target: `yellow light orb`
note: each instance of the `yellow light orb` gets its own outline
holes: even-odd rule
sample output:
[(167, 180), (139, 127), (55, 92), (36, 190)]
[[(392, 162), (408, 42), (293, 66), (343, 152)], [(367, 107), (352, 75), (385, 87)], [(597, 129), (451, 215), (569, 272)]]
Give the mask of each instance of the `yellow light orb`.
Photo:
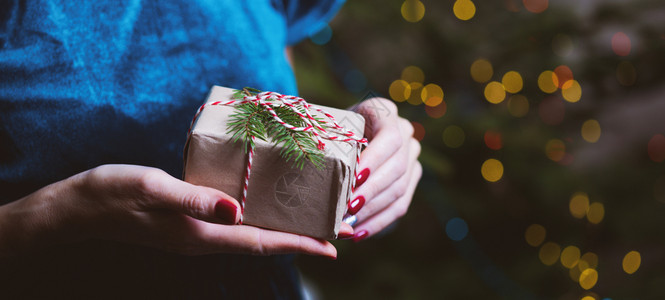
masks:
[(473, 80), (480, 83), (484, 83), (490, 80), (493, 75), (493, 68), (491, 64), (488, 60), (482, 59), (478, 59), (473, 62), (470, 68), (470, 72)]
[(421, 99), (427, 106), (434, 107), (438, 105), (443, 101), (444, 95), (443, 91), (439, 85), (433, 84), (428, 84), (421, 90)]
[(546, 230), (542, 225), (536, 224), (531, 224), (526, 230), (525, 234), (525, 238), (527, 242), (530, 246), (536, 247), (543, 243), (544, 240), (546, 236)]
[(408, 67), (404, 68), (401, 74), (401, 79), (409, 83), (413, 83), (414, 82), (423, 84), (425, 76), (424, 73), (421, 68), (420, 68), (416, 66), (406, 66)]
[(641, 264), (641, 256), (639, 252), (635, 251), (629, 251), (624, 257), (622, 264), (623, 269), (626, 273), (631, 274), (635, 273), (639, 268)]
[(485, 97), (489, 103), (497, 104), (501, 102), (505, 99), (506, 95), (504, 86), (500, 83), (496, 81), (492, 81), (486, 85), (484, 92)]
[(451, 125), (446, 128), (443, 132), (443, 140), (445, 145), (451, 148), (457, 148), (461, 146), (464, 142), (465, 138), (465, 134), (463, 130), (459, 126)]
[(578, 102), (581, 99), (582, 91), (580, 84), (575, 80), (571, 80), (564, 83), (562, 91), (562, 95), (565, 100), (572, 103)]
[(523, 117), (528, 113), (529, 109), (529, 102), (525, 96), (517, 94), (519, 95), (512, 95), (508, 100), (507, 104), (509, 113), (515, 117)]
[(579, 283), (582, 288), (586, 290), (588, 290), (594, 287), (597, 282), (598, 278), (598, 272), (594, 269), (589, 268), (583, 271), (582, 272), (579, 279)]
[(546, 70), (541, 73), (538, 78), (538, 85), (541, 90), (546, 93), (552, 93), (556, 91), (558, 87), (558, 81), (555, 73), (549, 70)]
[(521, 91), (523, 87), (523, 80), (521, 76), (518, 72), (514, 71), (510, 71), (505, 74), (504, 75), (502, 79), (502, 83), (505, 88), (506, 91), (513, 94), (517, 93)]
[(574, 246), (569, 246), (565, 248), (564, 248), (561, 254), (560, 260), (562, 265), (567, 268), (572, 268), (576, 266), (580, 258), (580, 251), (578, 247)]
[(576, 218), (581, 219), (585, 217), (589, 208), (589, 199), (587, 194), (582, 192), (576, 192), (571, 198), (569, 204), (569, 209), (572, 216)]
[(423, 84), (418, 82), (412, 82), (411, 81), (410, 86), (412, 92), (409, 98), (407, 98), (407, 102), (410, 104), (414, 105), (418, 105), (423, 104), (423, 103), (420, 96), (421, 94), (421, 89), (423, 88)]
[(581, 256), (577, 266), (580, 272), (586, 269), (590, 268), (595, 269), (598, 265), (598, 257), (595, 253), (591, 252), (588, 252)]
[(420, 21), (424, 17), (425, 11), (425, 6), (421, 1), (417, 0), (405, 0), (401, 7), (401, 12), (402, 16), (406, 21), (414, 23)]
[(453, 9), (454, 15), (459, 19), (465, 21), (471, 19), (475, 15), (476, 9), (476, 8), (473, 2), (469, 0), (457, 0), (454, 4)]
[(601, 135), (601, 128), (598, 121), (593, 119), (591, 119), (584, 122), (581, 129), (581, 134), (584, 140), (591, 143), (594, 143), (598, 141)]
[(616, 74), (617, 79), (620, 84), (624, 86), (629, 86), (633, 85), (636, 81), (637, 77), (637, 72), (635, 68), (631, 62), (625, 61), (621, 61), (617, 67)]
[(585, 297), (581, 298), (581, 300), (595, 300), (597, 299), (592, 296), (583, 296)]
[(586, 215), (589, 222), (593, 224), (597, 224), (601, 222), (603, 220), (605, 212), (603, 203), (595, 202), (590, 205), (587, 211)]
[(553, 242), (547, 242), (541, 246), (539, 253), (539, 258), (542, 263), (546, 265), (550, 266), (554, 264), (558, 261), (561, 250), (560, 246)]
[(392, 82), (389, 88), (389, 92), (390, 96), (394, 101), (398, 102), (402, 102), (409, 98), (411, 94), (411, 87), (408, 82), (404, 80), (399, 79)]
[(504, 169), (502, 164), (499, 160), (493, 159), (488, 159), (483, 163), (481, 167), (481, 171), (482, 177), (486, 180), (490, 182), (495, 182), (501, 179), (503, 175)]
[[(581, 274), (581, 271), (576, 267), (574, 267), (569, 269), (569, 275), (572, 281), (573, 280), (574, 282), (578, 282)], [(579, 262), (578, 265), (579, 267)]]
[(545, 152), (547, 157), (553, 161), (557, 162), (561, 161), (564, 157), (566, 153), (566, 148), (564, 142), (558, 139), (551, 139), (546, 143), (545, 148)]

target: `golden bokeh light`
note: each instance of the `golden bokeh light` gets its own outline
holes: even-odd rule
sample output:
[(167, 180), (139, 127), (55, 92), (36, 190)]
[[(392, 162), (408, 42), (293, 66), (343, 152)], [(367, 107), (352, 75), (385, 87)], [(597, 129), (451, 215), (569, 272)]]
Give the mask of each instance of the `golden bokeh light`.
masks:
[(502, 177), (504, 172), (504, 168), (502, 163), (496, 159), (488, 159), (483, 163), (481, 167), (481, 171), (482, 177), (486, 180), (490, 182), (495, 182), (499, 181)]
[(389, 94), (392, 99), (397, 102), (402, 102), (409, 98), (411, 94), (411, 88), (408, 82), (404, 80), (399, 79), (392, 82), (389, 88)]
[(573, 84), (572, 81), (574, 78), (572, 71), (568, 66), (564, 65), (561, 65), (557, 67), (553, 71), (556, 76), (553, 77), (553, 82), (557, 82), (557, 87), (563, 89), (567, 89)]
[(519, 95), (513, 95), (509, 98), (507, 102), (508, 110), (511, 115), (515, 117), (523, 117), (528, 113), (529, 109), (529, 102), (525, 96), (517, 94)]
[(548, 8), (548, 0), (523, 0), (524, 7), (525, 7), (527, 11), (534, 13), (540, 13), (544, 11)]
[(581, 129), (581, 134), (584, 140), (591, 143), (594, 143), (598, 141), (601, 135), (601, 128), (598, 121), (593, 119), (591, 119), (584, 122)]
[(552, 50), (557, 56), (564, 57), (568, 56), (572, 52), (573, 48), (573, 42), (571, 38), (567, 35), (563, 34), (556, 34), (552, 41)]
[(596, 269), (598, 265), (598, 256), (594, 253), (592, 252), (588, 252), (581, 256), (577, 267), (580, 272), (584, 270), (589, 268)]
[(416, 66), (406, 66), (408, 67), (404, 68), (401, 74), (401, 79), (409, 83), (413, 83), (414, 82), (423, 84), (425, 77), (424, 73), (421, 68), (420, 68)]
[(553, 161), (557, 162), (561, 161), (564, 157), (566, 153), (566, 148), (564, 142), (558, 139), (551, 139), (546, 143), (545, 148), (545, 153), (548, 158)]
[(637, 72), (634, 66), (631, 62), (623, 61), (618, 64), (616, 71), (616, 76), (619, 83), (624, 86), (630, 86), (636, 83), (637, 77)]
[(546, 230), (542, 225), (538, 224), (533, 224), (528, 227), (527, 228), (525, 232), (525, 239), (526, 241), (530, 246), (537, 247), (543, 243), (546, 237)]
[(598, 272), (594, 269), (589, 268), (583, 271), (582, 272), (579, 279), (579, 283), (582, 288), (586, 290), (593, 288), (596, 284), (598, 280)]
[(506, 91), (513, 94), (517, 93), (521, 91), (523, 87), (523, 81), (522, 77), (518, 72), (514, 71), (508, 71), (502, 78), (502, 83)]
[(487, 101), (494, 104), (498, 104), (504, 100), (506, 96), (506, 92), (504, 86), (500, 83), (496, 81), (492, 81), (487, 84), (484, 90), (484, 94)]
[(444, 95), (442, 88), (436, 84), (430, 83), (423, 88), (421, 92), (421, 100), (428, 106), (433, 107), (439, 105), (443, 101)]
[(629, 37), (623, 32), (617, 32), (612, 36), (611, 43), (611, 47), (614, 53), (619, 56), (629, 56), (631, 49), (631, 41)]
[(470, 68), (470, 72), (472, 77), (474, 81), (481, 83), (485, 83), (491, 79), (493, 75), (493, 69), (492, 65), (488, 60), (484, 59), (478, 59), (473, 62)]
[(401, 7), (401, 12), (402, 16), (406, 21), (411, 22), (418, 22), (424, 17), (425, 13), (425, 6), (421, 1), (417, 0), (405, 0)]
[(641, 256), (639, 252), (637, 251), (629, 251), (624, 257), (622, 263), (622, 267), (625, 273), (632, 274), (636, 272), (639, 268), (641, 264)]
[(546, 265), (550, 266), (554, 264), (558, 261), (561, 250), (560, 246), (553, 242), (547, 242), (541, 246), (539, 253), (539, 258), (542, 263)]
[(446, 128), (443, 132), (443, 140), (445, 145), (451, 148), (457, 148), (463, 145), (465, 139), (465, 135), (464, 131), (459, 126), (451, 125)]
[(567, 268), (572, 268), (576, 266), (580, 258), (580, 251), (578, 247), (574, 246), (571, 245), (563, 249), (561, 253), (560, 260), (562, 265)]
[(585, 217), (589, 208), (589, 199), (587, 194), (583, 192), (576, 192), (571, 198), (569, 202), (569, 209), (572, 216), (576, 218), (581, 219)]
[[(581, 274), (581, 271), (576, 267), (574, 267), (569, 269), (569, 275), (572, 281), (573, 280), (574, 282), (578, 282)], [(578, 265), (579, 267), (579, 263), (578, 261)]]
[(423, 84), (419, 82), (411, 82), (410, 85), (411, 91), (412, 91), (410, 95), (407, 99), (408, 104), (417, 105), (423, 104), (421, 97), (421, 89), (423, 88)]
[(476, 8), (474, 4), (471, 0), (458, 0), (454, 3), (453, 7), (453, 11), (455, 16), (459, 19), (465, 21), (471, 19), (475, 15), (476, 9)]
[(562, 88), (562, 95), (565, 100), (572, 103), (577, 102), (581, 99), (582, 91), (580, 84), (575, 80), (570, 80), (563, 84), (563, 86), (568, 88)]
[(596, 298), (592, 296), (584, 296), (584, 297), (580, 299), (582, 300), (596, 300)]
[(605, 213), (604, 205), (602, 203), (598, 202), (593, 202), (589, 207), (586, 214), (588, 221), (593, 224), (598, 224), (603, 220)]
[(541, 73), (538, 78), (538, 85), (541, 90), (546, 93), (553, 93), (557, 90), (558, 86), (558, 80), (555, 73), (549, 70), (546, 70)]
[(647, 145), (647, 151), (650, 159), (655, 162), (659, 163), (665, 161), (665, 137), (661, 134), (655, 134), (649, 141)]

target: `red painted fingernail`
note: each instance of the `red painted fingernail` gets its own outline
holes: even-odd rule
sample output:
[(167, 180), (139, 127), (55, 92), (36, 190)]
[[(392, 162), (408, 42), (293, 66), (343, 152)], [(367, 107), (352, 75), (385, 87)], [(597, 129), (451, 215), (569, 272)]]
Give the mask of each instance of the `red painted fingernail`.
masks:
[(367, 168), (365, 168), (357, 175), (355, 188), (357, 189), (359, 187), (366, 181), (370, 174), (370, 170)]
[(365, 203), (365, 199), (364, 196), (360, 195), (353, 200), (349, 202), (348, 207), (348, 213), (352, 215), (354, 215), (362, 208)]
[(352, 233), (344, 232), (340, 232), (338, 235), (338, 239), (342, 240), (345, 239), (349, 239), (353, 237), (355, 235)]
[(368, 231), (366, 230), (362, 230), (358, 232), (357, 232), (352, 239), (354, 242), (358, 242), (364, 239), (368, 236)]
[(220, 219), (222, 224), (231, 225), (236, 224), (236, 218), (238, 211), (238, 207), (229, 201), (223, 199), (218, 201), (215, 205), (215, 212), (216, 216)]

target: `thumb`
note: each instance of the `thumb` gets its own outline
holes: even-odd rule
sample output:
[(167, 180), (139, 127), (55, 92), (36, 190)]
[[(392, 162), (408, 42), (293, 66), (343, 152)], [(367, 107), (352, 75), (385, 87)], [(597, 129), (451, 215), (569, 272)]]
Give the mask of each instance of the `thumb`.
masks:
[(153, 178), (154, 183), (149, 185), (155, 187), (153, 190), (158, 199), (161, 207), (188, 215), (194, 218), (208, 222), (229, 225), (236, 224), (240, 221), (241, 213), (240, 206), (237, 200), (223, 192), (212, 188), (194, 185), (175, 178), (169, 175), (164, 173), (165, 176), (154, 176), (159, 178)]

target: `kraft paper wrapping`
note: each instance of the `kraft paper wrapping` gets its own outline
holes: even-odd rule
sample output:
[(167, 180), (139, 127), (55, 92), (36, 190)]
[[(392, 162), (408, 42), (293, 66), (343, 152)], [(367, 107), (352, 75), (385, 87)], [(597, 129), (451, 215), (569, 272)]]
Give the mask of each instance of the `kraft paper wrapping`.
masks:
[[(351, 187), (356, 166), (357, 145), (336, 141), (325, 140), (325, 167), (319, 170), (308, 161), (302, 170), (291, 166), (293, 161), (285, 161), (280, 155), (281, 145), (256, 139), (255, 151), (246, 202), (243, 223), (250, 225), (326, 239), (335, 239), (347, 207), (346, 203), (352, 192)], [(243, 150), (242, 141), (233, 142), (231, 134), (227, 134), (227, 123), (236, 108), (229, 106), (208, 106), (202, 111), (194, 125), (185, 147), (184, 162), (184, 180), (193, 184), (211, 187), (222, 191), (240, 201), (242, 192), (247, 160), (247, 155)], [(358, 136), (363, 136), (365, 118), (353, 112), (326, 107), (318, 106), (334, 116), (337, 122), (345, 128), (351, 130)], [(214, 86), (209, 94), (207, 102), (231, 100), (233, 93), (232, 89)], [(311, 112), (316, 118), (317, 112)]]

